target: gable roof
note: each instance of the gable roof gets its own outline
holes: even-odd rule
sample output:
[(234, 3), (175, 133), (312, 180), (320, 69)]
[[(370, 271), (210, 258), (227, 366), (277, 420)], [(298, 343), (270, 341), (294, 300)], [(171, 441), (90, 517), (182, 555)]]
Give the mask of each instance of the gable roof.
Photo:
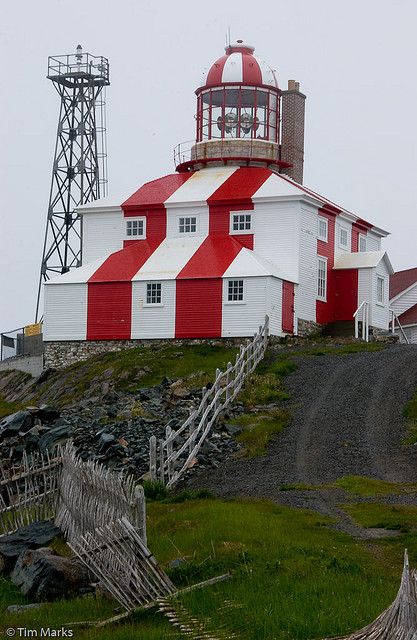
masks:
[(416, 304), (400, 315), (399, 318), (400, 321), (403, 326), (417, 324), (417, 304)]
[(396, 298), (396, 296), (410, 287), (414, 284), (417, 284), (417, 267), (400, 271), (393, 273), (390, 277), (390, 299)]

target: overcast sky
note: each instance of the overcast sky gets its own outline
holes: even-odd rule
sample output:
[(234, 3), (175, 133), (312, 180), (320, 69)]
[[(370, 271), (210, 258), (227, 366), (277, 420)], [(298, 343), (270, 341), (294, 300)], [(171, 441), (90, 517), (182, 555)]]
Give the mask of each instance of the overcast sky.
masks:
[(48, 55), (72, 53), (78, 43), (94, 55), (103, 55), (109, 58), (111, 85), (107, 91), (109, 194), (129, 194), (144, 182), (173, 171), (173, 146), (194, 136), (195, 90), (200, 84), (203, 73), (223, 52), (226, 30), (230, 27), (232, 40), (243, 38), (276, 70), (280, 86), (286, 88), (288, 78), (298, 80), (307, 97), (306, 110), (305, 184), (392, 234), (384, 243), (396, 270), (417, 266), (417, 78), (416, 0), (282, 0), (255, 2), (232, 0), (157, 2), (142, 0), (26, 0), (10, 3), (3, 1), (0, 35), (1, 98), (0, 107), (0, 177), (1, 195), (0, 218), (0, 332), (33, 322), (50, 183), (59, 99), (46, 75)]

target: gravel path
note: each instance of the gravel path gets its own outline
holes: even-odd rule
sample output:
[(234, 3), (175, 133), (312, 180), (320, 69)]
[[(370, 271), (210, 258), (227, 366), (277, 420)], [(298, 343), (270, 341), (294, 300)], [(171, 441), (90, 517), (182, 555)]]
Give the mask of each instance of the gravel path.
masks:
[(417, 388), (417, 345), (395, 345), (378, 352), (363, 352), (351, 355), (303, 356), (295, 357), (298, 369), (287, 378), (285, 384), (293, 399), (291, 408), (293, 416), (291, 425), (277, 436), (265, 456), (250, 460), (229, 460), (217, 469), (199, 474), (189, 480), (189, 484), (195, 487), (206, 487), (221, 496), (252, 496), (269, 498), (284, 503), (313, 508), (323, 513), (334, 513), (334, 504), (329, 504), (327, 493), (318, 491), (298, 492), (280, 492), (280, 486), (289, 483), (321, 484), (331, 482), (342, 476), (349, 475), (367, 476), (393, 482), (417, 482), (417, 447), (407, 447), (401, 444), (407, 426), (401, 412)]

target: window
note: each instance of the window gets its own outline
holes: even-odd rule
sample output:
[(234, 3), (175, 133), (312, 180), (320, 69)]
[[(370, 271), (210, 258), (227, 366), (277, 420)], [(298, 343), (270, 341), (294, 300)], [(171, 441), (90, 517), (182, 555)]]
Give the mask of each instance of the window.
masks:
[(377, 303), (383, 305), (385, 304), (385, 281), (384, 277), (378, 276), (377, 277)]
[(328, 240), (328, 221), (325, 217), (319, 216), (318, 221), (318, 239), (327, 242)]
[(327, 287), (327, 260), (324, 258), (318, 257), (317, 266), (317, 297), (319, 300), (326, 301)]
[(366, 252), (367, 250), (367, 239), (365, 235), (359, 234), (359, 252)]
[(147, 283), (147, 287), (146, 304), (149, 305), (161, 305), (162, 301), (162, 287), (161, 283)]
[(126, 220), (126, 238), (136, 238), (141, 237), (141, 238), (145, 237), (145, 233), (146, 219), (144, 218), (140, 218), (136, 219), (130, 219)]
[(344, 228), (340, 228), (339, 233), (339, 246), (345, 248), (349, 247), (348, 246), (348, 230)]
[(180, 217), (179, 220), (179, 233), (195, 233), (197, 230), (197, 218), (195, 217)]
[(242, 302), (244, 298), (244, 287), (243, 280), (228, 280), (228, 302)]
[(252, 214), (239, 214), (233, 213), (232, 216), (231, 233), (246, 233), (252, 230)]

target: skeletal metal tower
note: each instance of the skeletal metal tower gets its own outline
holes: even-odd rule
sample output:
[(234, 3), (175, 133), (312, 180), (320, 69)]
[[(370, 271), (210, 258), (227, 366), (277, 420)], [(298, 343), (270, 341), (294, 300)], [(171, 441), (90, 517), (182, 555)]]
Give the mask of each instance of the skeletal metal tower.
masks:
[(107, 58), (94, 56), (82, 51), (82, 47), (78, 45), (75, 54), (48, 58), (48, 75), (61, 99), (46, 228), (36, 308), (36, 322), (38, 318), (42, 283), (54, 274), (62, 274), (81, 264), (81, 225), (80, 216), (75, 212), (76, 207), (106, 195), (107, 180), (106, 159), (105, 87), (109, 84), (109, 66)]

